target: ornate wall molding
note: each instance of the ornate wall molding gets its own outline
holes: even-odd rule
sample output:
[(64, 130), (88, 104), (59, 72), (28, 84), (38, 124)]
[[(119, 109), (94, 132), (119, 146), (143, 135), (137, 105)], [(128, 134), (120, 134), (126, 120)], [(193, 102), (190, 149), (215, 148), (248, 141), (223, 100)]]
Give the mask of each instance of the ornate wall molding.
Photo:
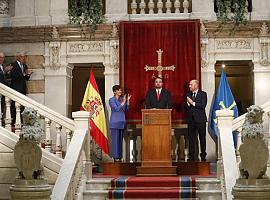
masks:
[(216, 50), (220, 50), (233, 49), (247, 49), (251, 50), (252, 49), (252, 45), (251, 40), (247, 39), (219, 39), (217, 40), (216, 41)]
[(201, 23), (201, 67), (203, 68), (207, 68), (209, 64), (208, 59), (208, 36), (207, 31), (204, 24), (205, 23)]
[(261, 27), (259, 36), (260, 50), (260, 64), (263, 66), (268, 66), (270, 65), (269, 54), (269, 50), (268, 52), (269, 47), (270, 39), (268, 35), (269, 29), (266, 23), (264, 22)]
[(87, 54), (91, 53), (95, 54), (100, 53), (100, 54), (104, 53), (104, 50), (105, 46), (103, 41), (89, 41), (87, 42), (72, 42), (68, 43), (68, 54)]
[(116, 69), (120, 68), (119, 67), (119, 41), (117, 40), (111, 40), (110, 43), (110, 49), (111, 49), (110, 53), (111, 51), (110, 56), (110, 64), (111, 68)]
[(50, 52), (50, 65), (51, 69), (55, 70), (59, 69), (61, 65), (60, 64), (60, 42), (52, 42), (49, 44)]
[(7, 0), (0, 0), (0, 16), (3, 15), (8, 15), (9, 13), (9, 1)]

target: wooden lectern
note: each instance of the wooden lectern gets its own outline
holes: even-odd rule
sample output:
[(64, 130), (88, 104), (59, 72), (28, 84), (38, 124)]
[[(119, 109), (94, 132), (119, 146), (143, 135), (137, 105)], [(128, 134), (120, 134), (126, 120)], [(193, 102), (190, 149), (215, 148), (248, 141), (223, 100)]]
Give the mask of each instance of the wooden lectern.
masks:
[(171, 176), (176, 175), (176, 167), (172, 167), (171, 148), (171, 109), (142, 109), (142, 165), (137, 168), (137, 175), (140, 176), (158, 175)]

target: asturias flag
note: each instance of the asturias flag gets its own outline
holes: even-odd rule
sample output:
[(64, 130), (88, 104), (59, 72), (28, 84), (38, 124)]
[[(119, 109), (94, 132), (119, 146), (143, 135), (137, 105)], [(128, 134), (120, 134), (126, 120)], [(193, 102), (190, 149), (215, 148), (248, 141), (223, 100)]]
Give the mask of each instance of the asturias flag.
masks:
[(81, 106), (80, 110), (89, 111), (92, 115), (92, 117), (90, 121), (90, 126), (91, 128), (90, 133), (93, 139), (97, 145), (99, 145), (102, 150), (107, 154), (109, 153), (108, 139), (107, 132), (107, 128), (105, 115), (104, 108), (98, 88), (95, 79), (94, 74), (92, 68), (90, 72), (90, 77), (86, 88), (83, 100)]
[[(238, 117), (238, 110), (232, 93), (226, 76), (222, 68), (222, 71), (221, 76), (217, 92), (215, 98), (212, 110), (211, 124), (210, 126), (214, 133), (217, 138), (218, 134), (217, 121), (216, 115), (216, 111), (218, 110), (225, 109), (229, 109), (234, 111), (234, 118)], [(235, 133), (233, 136), (235, 145), (236, 147), (237, 140), (237, 136)]]

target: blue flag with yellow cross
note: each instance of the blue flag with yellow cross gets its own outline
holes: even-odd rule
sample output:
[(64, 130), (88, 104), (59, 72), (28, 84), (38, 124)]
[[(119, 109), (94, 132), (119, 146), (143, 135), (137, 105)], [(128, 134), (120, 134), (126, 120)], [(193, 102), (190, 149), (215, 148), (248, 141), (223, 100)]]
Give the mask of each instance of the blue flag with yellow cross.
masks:
[[(234, 111), (234, 118), (237, 118), (238, 116), (238, 111), (237, 106), (235, 101), (231, 90), (225, 73), (223, 69), (222, 70), (221, 76), (217, 92), (216, 93), (213, 106), (212, 109), (211, 117), (210, 126), (214, 133), (217, 138), (218, 134), (218, 129), (217, 124), (216, 111), (218, 110), (225, 109), (229, 109)], [(233, 133), (234, 144), (236, 148), (237, 140), (237, 133)]]

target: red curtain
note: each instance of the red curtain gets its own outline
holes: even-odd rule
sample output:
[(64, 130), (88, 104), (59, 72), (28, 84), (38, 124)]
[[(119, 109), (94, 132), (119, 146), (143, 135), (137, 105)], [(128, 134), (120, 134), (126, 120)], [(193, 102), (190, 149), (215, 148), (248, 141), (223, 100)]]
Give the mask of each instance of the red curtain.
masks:
[(199, 20), (179, 21), (154, 21), (132, 22), (120, 22), (120, 83), (123, 87), (126, 93), (132, 94), (131, 105), (130, 109), (127, 113), (127, 117), (128, 123), (141, 123), (141, 109), (143, 109), (145, 105), (145, 99), (146, 93), (153, 85), (153, 78), (157, 76), (157, 71), (145, 71), (145, 65), (152, 66), (157, 66), (158, 62), (158, 55), (156, 51), (160, 48), (163, 52), (162, 57), (162, 67), (174, 65), (176, 70), (172, 71), (167, 70), (162, 72), (164, 87), (171, 92), (173, 100), (172, 120), (174, 124), (180, 124), (184, 122), (184, 115), (183, 108), (184, 96), (188, 89), (188, 82), (192, 79), (196, 79), (200, 80), (200, 24)]

